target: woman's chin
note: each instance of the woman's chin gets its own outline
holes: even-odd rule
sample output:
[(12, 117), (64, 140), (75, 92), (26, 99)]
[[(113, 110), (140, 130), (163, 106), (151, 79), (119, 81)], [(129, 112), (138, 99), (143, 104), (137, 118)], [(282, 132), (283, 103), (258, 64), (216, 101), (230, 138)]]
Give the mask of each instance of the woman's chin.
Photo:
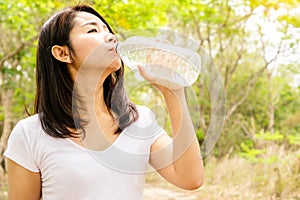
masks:
[(112, 70), (112, 72), (114, 72), (120, 69), (122, 65), (121, 60), (119, 59), (117, 59), (113, 61), (107, 68), (108, 70)]

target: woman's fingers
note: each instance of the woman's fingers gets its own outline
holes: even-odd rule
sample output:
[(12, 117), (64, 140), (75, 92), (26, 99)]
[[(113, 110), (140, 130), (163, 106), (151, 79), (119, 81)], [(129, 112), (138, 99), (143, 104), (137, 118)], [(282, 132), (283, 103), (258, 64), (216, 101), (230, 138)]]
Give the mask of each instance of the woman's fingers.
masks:
[(145, 72), (145, 68), (144, 70), (143, 67), (139, 65), (137, 67), (141, 76), (146, 80), (149, 82), (150, 82), (151, 76)]
[(148, 71), (141, 66), (139, 65), (137, 66), (140, 74), (145, 80), (149, 82), (157, 88), (161, 90), (169, 89), (170, 90), (177, 90), (183, 87), (181, 86), (176, 83), (169, 81), (168, 80), (157, 77), (154, 76), (146, 72)]

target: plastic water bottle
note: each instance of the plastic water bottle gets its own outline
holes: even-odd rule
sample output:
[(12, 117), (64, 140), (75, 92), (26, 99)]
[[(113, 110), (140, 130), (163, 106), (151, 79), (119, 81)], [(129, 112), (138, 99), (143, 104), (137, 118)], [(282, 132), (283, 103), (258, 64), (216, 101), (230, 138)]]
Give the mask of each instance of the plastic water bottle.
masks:
[(197, 79), (200, 72), (201, 66), (201, 57), (196, 52), (169, 44), (162, 42), (156, 40), (158, 39), (139, 36), (133, 36), (122, 42), (117, 43), (116, 51), (122, 59), (125, 65), (133, 70), (137, 70), (137, 65), (142, 66), (145, 71), (150, 74), (156, 77), (167, 80), (182, 86), (189, 86), (193, 84)]

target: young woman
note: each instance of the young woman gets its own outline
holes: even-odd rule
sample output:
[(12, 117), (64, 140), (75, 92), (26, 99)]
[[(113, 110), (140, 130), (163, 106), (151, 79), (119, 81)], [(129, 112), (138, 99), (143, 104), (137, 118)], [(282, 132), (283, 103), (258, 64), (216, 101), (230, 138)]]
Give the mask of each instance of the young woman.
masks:
[(35, 114), (19, 122), (14, 128), (10, 136), (5, 154), (8, 174), (9, 190), (9, 199), (17, 200), (24, 199), (65, 200), (126, 199), (130, 200), (142, 199), (145, 173), (149, 170), (148, 163), (169, 182), (181, 188), (189, 190), (199, 188), (203, 182), (203, 166), (200, 150), (186, 104), (183, 88), (166, 85), (160, 80), (150, 76), (139, 66), (140, 74), (157, 88), (163, 94), (170, 116), (172, 127), (172, 138), (156, 123), (154, 115), (148, 107), (136, 105), (129, 101), (124, 90), (124, 66), (114, 49), (116, 41), (112, 30), (104, 19), (92, 8), (86, 5), (78, 5), (58, 12), (45, 23), (41, 31), (38, 44), (36, 74), (37, 86), (35, 106)]

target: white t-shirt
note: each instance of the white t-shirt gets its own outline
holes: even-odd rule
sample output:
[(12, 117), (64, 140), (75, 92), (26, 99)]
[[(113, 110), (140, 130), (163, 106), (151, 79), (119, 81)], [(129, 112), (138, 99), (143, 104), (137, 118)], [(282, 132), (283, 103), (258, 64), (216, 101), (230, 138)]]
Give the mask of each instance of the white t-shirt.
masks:
[(99, 200), (137, 200), (143, 198), (143, 190), (145, 178), (145, 174), (149, 169), (149, 163), (150, 147), (155, 140), (165, 132), (157, 123), (154, 115), (151, 110), (143, 106), (138, 106), (139, 118), (136, 122), (125, 128), (112, 145), (102, 151), (95, 151), (89, 150), (77, 144), (70, 139), (56, 138), (50, 136), (43, 131), (38, 115), (34, 115), (20, 121), (14, 128), (8, 140), (8, 147), (4, 154), (7, 157), (27, 169), (33, 172), (40, 172), (42, 184), (42, 200)]

